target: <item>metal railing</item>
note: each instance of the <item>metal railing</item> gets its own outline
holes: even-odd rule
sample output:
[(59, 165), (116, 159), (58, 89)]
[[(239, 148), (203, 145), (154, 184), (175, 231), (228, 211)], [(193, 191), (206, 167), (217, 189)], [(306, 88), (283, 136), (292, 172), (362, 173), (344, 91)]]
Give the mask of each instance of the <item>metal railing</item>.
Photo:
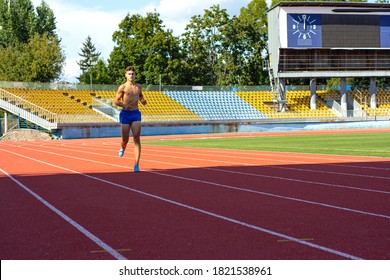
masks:
[(0, 107), (11, 113), (36, 124), (48, 130), (52, 129), (56, 129), (59, 121), (59, 117), (58, 114), (53, 113), (26, 100), (20, 97), (6, 91), (0, 88)]
[[(40, 89), (63, 90), (65, 91), (70, 90), (78, 90), (99, 91), (117, 91), (119, 85), (99, 84), (94, 84), (90, 85), (82, 84), (73, 84), (51, 83), (42, 83), (16, 82), (0, 81), (0, 87), (5, 89), (9, 88), (32, 89)], [(271, 90), (270, 86), (261, 85), (257, 86), (215, 86), (199, 85), (195, 86), (191, 85), (142, 85), (143, 91), (267, 91)]]
[(119, 115), (120, 111), (110, 103), (105, 101), (106, 100), (96, 98), (92, 98), (92, 108), (93, 110), (106, 116), (109, 116), (112, 120), (117, 121), (119, 120)]
[(46, 83), (24, 82), (18, 82), (4, 81), (0, 81), (0, 88), (5, 88), (3, 89), (9, 88), (32, 89), (40, 89), (63, 90), (108, 90), (112, 91), (112, 90), (116, 91), (119, 85), (103, 85), (99, 84), (95, 85), (96, 84), (91, 85), (81, 84), (77, 84), (55, 83)]
[(283, 72), (288, 71), (357, 71), (361, 70), (372, 71), (377, 71), (390, 70), (390, 49), (306, 49), (302, 50), (298, 49), (280, 49), (279, 64), (279, 71)]

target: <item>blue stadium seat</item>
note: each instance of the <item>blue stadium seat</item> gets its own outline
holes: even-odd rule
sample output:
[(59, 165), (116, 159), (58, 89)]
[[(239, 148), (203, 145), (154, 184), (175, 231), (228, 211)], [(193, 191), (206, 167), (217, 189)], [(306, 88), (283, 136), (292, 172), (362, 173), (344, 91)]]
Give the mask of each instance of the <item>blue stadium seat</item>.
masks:
[(197, 114), (206, 120), (251, 120), (267, 118), (266, 115), (256, 109), (251, 105), (232, 92), (220, 91), (187, 91), (183, 92), (173, 91), (165, 91), (163, 93), (181, 104), (188, 109)]

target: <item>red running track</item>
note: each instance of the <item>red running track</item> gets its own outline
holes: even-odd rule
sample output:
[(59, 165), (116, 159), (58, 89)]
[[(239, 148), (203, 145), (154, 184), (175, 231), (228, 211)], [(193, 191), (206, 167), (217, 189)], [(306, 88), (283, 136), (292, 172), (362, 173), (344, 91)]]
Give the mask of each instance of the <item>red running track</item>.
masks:
[(140, 174), (132, 171), (133, 157), (131, 144), (123, 158), (117, 156), (119, 138), (103, 139), (21, 142), (0, 142), (0, 213), (1, 217), (0, 246), (0, 259), (125, 259), (152, 260), (157, 259), (178, 260), (279, 259), (285, 260), (390, 259), (390, 161), (385, 158), (246, 151), (215, 149), (167, 147), (143, 145)]

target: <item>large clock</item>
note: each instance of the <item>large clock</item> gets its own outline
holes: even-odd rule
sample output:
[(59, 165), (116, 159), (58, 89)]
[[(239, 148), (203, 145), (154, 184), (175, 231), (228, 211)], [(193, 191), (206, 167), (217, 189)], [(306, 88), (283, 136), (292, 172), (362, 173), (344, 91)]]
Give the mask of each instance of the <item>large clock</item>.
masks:
[(322, 45), (321, 20), (321, 16), (317, 14), (288, 14), (287, 26), (288, 38), (288, 47), (299, 47), (312, 48), (321, 47)]

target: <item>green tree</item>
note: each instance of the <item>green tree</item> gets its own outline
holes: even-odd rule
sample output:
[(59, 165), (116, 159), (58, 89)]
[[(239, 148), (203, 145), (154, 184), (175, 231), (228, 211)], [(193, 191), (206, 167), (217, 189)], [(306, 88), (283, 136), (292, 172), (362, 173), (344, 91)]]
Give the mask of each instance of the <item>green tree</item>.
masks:
[(183, 35), (183, 47), (187, 55), (186, 60), (192, 76), (193, 84), (199, 85), (203, 84), (223, 86), (228, 85), (255, 85), (267, 81), (267, 74), (262, 71), (262, 60), (266, 53), (267, 31), (267, 19), (266, 14), (267, 6), (265, 0), (253, 0), (248, 6), (241, 9), (239, 17), (234, 16), (230, 18), (225, 9), (221, 9), (219, 5), (213, 6), (208, 10), (206, 9), (203, 16), (198, 15), (192, 17), (190, 23), (186, 26), (186, 31)]
[(108, 62), (109, 73), (112, 80), (116, 83), (121, 83), (124, 79), (124, 69), (129, 65), (135, 66), (137, 73), (137, 80), (139, 83), (158, 84), (161, 78), (163, 83), (171, 84), (180, 80), (180, 67), (182, 66), (180, 49), (178, 39), (172, 35), (172, 30), (165, 30), (158, 13), (155, 12), (151, 13), (147, 13), (146, 17), (136, 14), (132, 15), (128, 14), (120, 24), (119, 31), (114, 32), (113, 39), (116, 44)]
[(390, 78), (388, 77), (385, 77), (377, 79), (377, 87), (384, 89), (390, 89)]
[(50, 37), (46, 34), (40, 35), (36, 34), (29, 42), (18, 47), (15, 46), (11, 46), (7, 48), (0, 49), (0, 56), (2, 59), (0, 62), (0, 80), (20, 81), (39, 82), (52, 82), (60, 76), (65, 58), (58, 43), (55, 37)]
[(34, 7), (30, 0), (15, 0), (10, 2), (10, 11), (9, 9), (10, 15), (9, 19), (10, 21), (11, 35), (8, 39), (10, 44), (16, 44), (20, 43), (24, 44), (28, 43), (29, 39), (33, 36), (34, 32), (34, 20), (35, 16)]
[(253, 85), (268, 84), (268, 73), (263, 71), (263, 59), (268, 57), (267, 43), (268, 37), (267, 6), (266, 0), (252, 0), (247, 7), (241, 8), (238, 20), (240, 22), (236, 25), (240, 30), (238, 38), (242, 46), (242, 56), (244, 60), (242, 67), (242, 77), (239, 85)]
[(81, 76), (78, 78), (81, 83), (90, 83), (92, 86), (92, 67), (96, 65), (99, 59), (101, 52), (97, 51), (95, 46), (92, 42), (91, 36), (88, 35), (85, 42), (84, 41), (83, 46), (80, 53), (79, 54), (82, 58), (81, 60), (77, 62), (82, 72)]
[(54, 36), (55, 38), (57, 35), (55, 31), (56, 29), (56, 19), (53, 12), (50, 8), (45, 2), (46, 1), (42, 1), (40, 5), (36, 8), (36, 15), (34, 21), (34, 32), (35, 32), (41, 35), (45, 34), (45, 33), (50, 37)]
[(12, 81), (25, 81), (50, 82), (59, 77), (62, 71), (65, 57), (60, 45), (60, 41), (55, 31), (56, 27), (54, 13), (44, 1), (35, 9), (30, 0), (0, 0), (0, 79)]
[(0, 0), (0, 46), (4, 47), (13, 44), (22, 44), (26, 43), (37, 33), (41, 35), (46, 34), (50, 37), (57, 37), (56, 31), (56, 25), (54, 13), (43, 0), (35, 10), (31, 0)]
[(96, 84), (113, 84), (116, 82), (111, 79), (108, 68), (108, 64), (101, 58), (99, 58), (95, 65), (91, 67), (89, 71), (87, 72), (82, 73), (79, 78), (80, 81), (86, 81), (83, 83), (87, 83), (90, 79), (90, 75), (91, 73), (93, 83)]
[(5, 47), (8, 45), (10, 36), (10, 16), (8, 4), (8, 0), (0, 0), (0, 49), (1, 47)]
[(108, 84), (112, 83), (109, 76), (108, 70), (108, 66), (106, 62), (102, 59), (99, 59), (96, 64), (92, 67), (91, 71), (93, 78), (94, 83), (97, 84)]
[(27, 80), (35, 82), (49, 82), (59, 78), (62, 71), (62, 67), (65, 60), (65, 56), (59, 44), (56, 36), (50, 36), (45, 33), (41, 35), (35, 34), (34, 36), (25, 47), (22, 58), (23, 62), (22, 63), (23, 73)]
[(20, 71), (20, 67), (18, 63), (20, 58), (22, 55), (22, 51), (18, 48), (12, 45), (7, 48), (0, 48), (0, 58), (1, 56), (0, 65), (0, 80), (5, 81), (29, 81), (26, 79), (27, 78), (22, 76)]
[(221, 9), (219, 5), (214, 5), (208, 10), (204, 10), (203, 16), (197, 15), (192, 17), (189, 24), (186, 26), (182, 41), (183, 47), (187, 55), (186, 60), (192, 76), (192, 84), (196, 85), (200, 85), (204, 84), (209, 85), (217, 85), (221, 79), (217, 76), (227, 70), (226, 63), (222, 62), (223, 56), (226, 37), (226, 33), (232, 25), (232, 21), (227, 13), (226, 9)]

